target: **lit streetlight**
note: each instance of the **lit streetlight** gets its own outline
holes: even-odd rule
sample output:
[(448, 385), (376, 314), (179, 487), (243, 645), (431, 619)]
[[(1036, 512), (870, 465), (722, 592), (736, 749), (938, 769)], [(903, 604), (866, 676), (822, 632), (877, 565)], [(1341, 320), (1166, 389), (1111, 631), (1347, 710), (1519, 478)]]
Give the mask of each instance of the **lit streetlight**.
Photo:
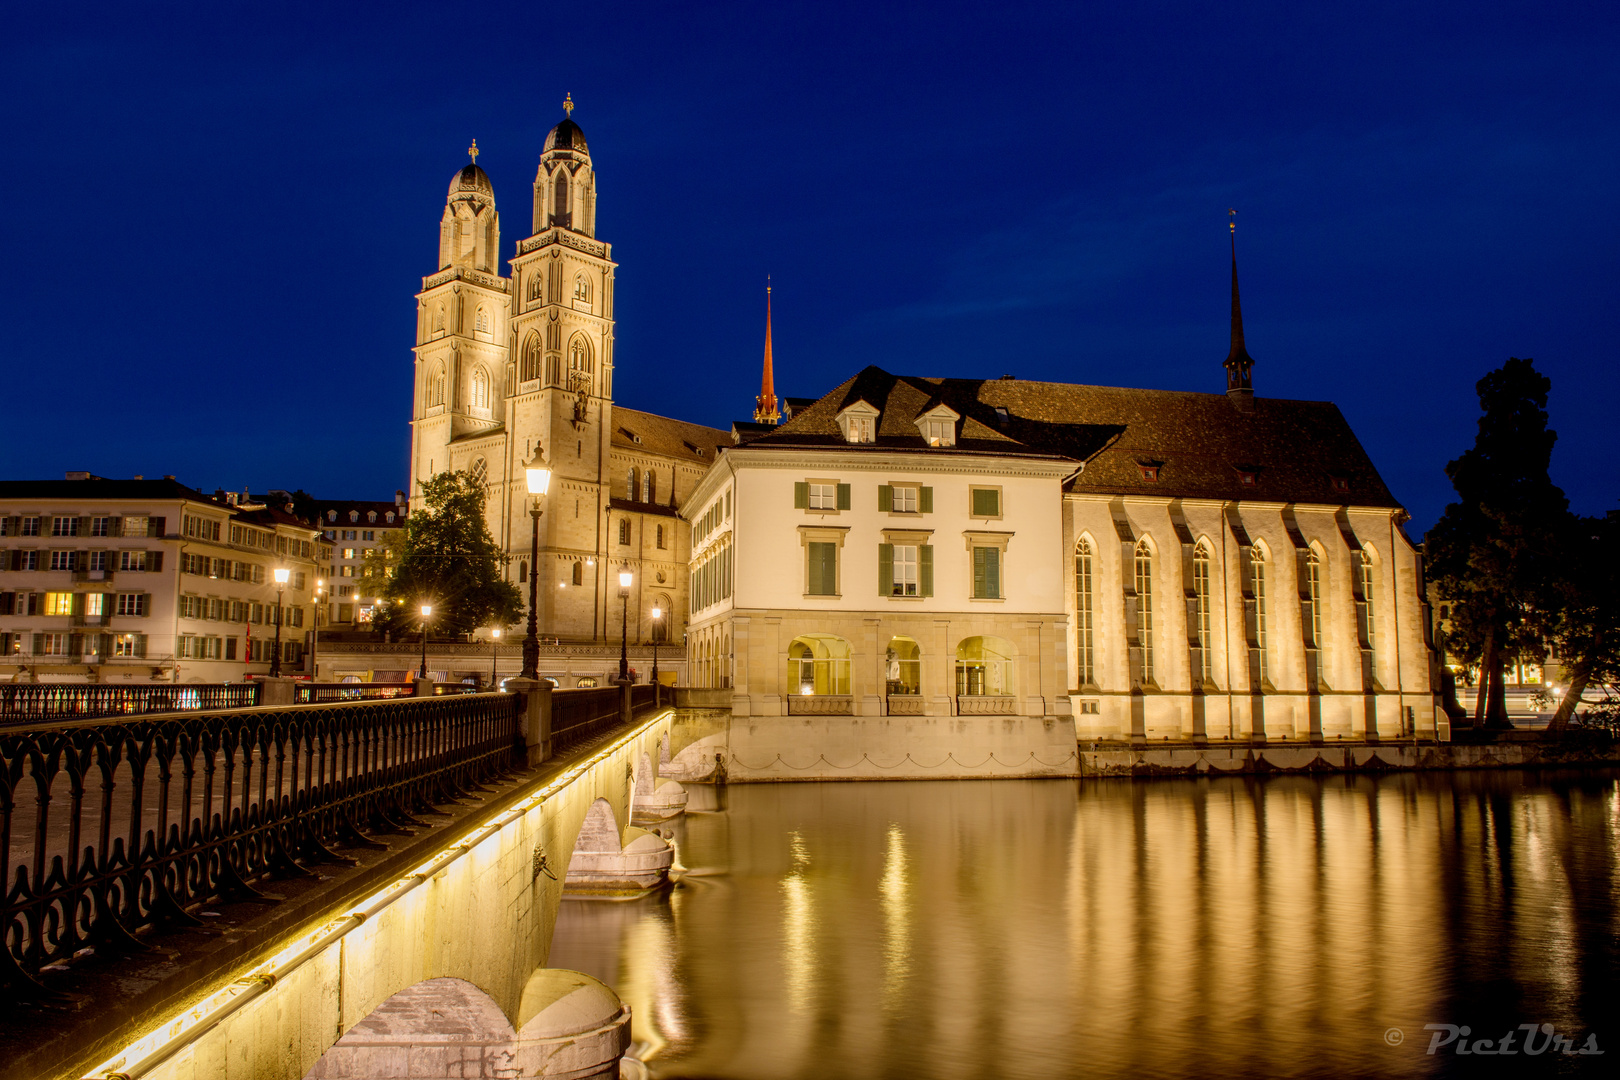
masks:
[(498, 626), (491, 629), (492, 653), (491, 676), (491, 688), (497, 687), (498, 683), (497, 663), (499, 639), (501, 635), (501, 630)]
[(619, 677), (621, 681), (629, 681), (629, 672), (627, 656), (627, 608), (630, 589), (634, 576), (627, 566), (618, 575), (622, 605), (621, 630), (621, 652)]
[(652, 641), (653, 648), (652, 681), (655, 688), (655, 705), (658, 701), (658, 696), (661, 692), (658, 671), (658, 655), (659, 633), (661, 625), (660, 621), (663, 614), (661, 607), (655, 606), (651, 609), (651, 617), (653, 622)]
[(323, 600), (324, 580), (318, 578), (315, 584), (315, 597), (314, 616), (311, 640), (310, 657), (310, 676), (312, 682), (317, 680), (318, 674), (318, 636), (320, 623), (325, 609)]
[(527, 489), (531, 497), (531, 558), (529, 568), (529, 590), (526, 638), (523, 645), (521, 674), (524, 679), (538, 680), (538, 652), (539, 646), (537, 617), (538, 595), (538, 539), (543, 511), (542, 502), (546, 494), (552, 472), (544, 462), (541, 443), (537, 439), (531, 460), (524, 465)]
[(421, 665), (419, 673), (420, 678), (424, 679), (428, 678), (427, 659), (427, 624), (432, 612), (432, 605), (424, 604), (420, 606), (421, 620)]
[(277, 588), (277, 600), (275, 616), (275, 627), (274, 648), (269, 676), (273, 678), (279, 678), (281, 674), (281, 629), (283, 614), (282, 598), (284, 589), (290, 577), (290, 570), (285, 567), (276, 567), (273, 572)]

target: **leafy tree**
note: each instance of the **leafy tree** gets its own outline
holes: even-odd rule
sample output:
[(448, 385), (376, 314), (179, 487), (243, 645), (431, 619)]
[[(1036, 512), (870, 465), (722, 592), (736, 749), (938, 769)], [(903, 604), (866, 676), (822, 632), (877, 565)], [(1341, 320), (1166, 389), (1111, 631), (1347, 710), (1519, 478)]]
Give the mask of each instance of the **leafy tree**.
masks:
[(432, 604), (431, 629), (441, 635), (460, 635), (482, 626), (505, 626), (516, 622), (523, 610), (519, 590), (499, 573), (505, 558), (488, 531), (484, 518), (485, 487), (467, 472), (445, 472), (421, 483), (421, 498), (426, 507), (408, 516), (403, 543), (396, 555), (384, 547), (365, 560), (363, 582), (381, 581), (382, 587), (375, 592), (389, 603), (374, 623), (378, 629), (403, 634), (418, 629), (420, 604)]
[(1560, 561), (1559, 604), (1549, 640), (1568, 685), (1549, 726), (1550, 730), (1563, 731), (1587, 687), (1620, 684), (1620, 519), (1612, 515), (1606, 518), (1571, 518), (1565, 530)]
[(1540, 659), (1558, 607), (1555, 566), (1560, 538), (1568, 517), (1567, 499), (1547, 474), (1556, 433), (1547, 427), (1546, 403), (1551, 381), (1534, 369), (1533, 360), (1512, 358), (1475, 384), (1482, 410), (1474, 447), (1446, 466), (1458, 496), (1425, 540), (1429, 567), (1440, 594), (1451, 604), (1452, 630), (1449, 643), (1455, 656), (1479, 663), (1481, 675), (1474, 724), (1508, 728), (1503, 667), (1508, 656)]

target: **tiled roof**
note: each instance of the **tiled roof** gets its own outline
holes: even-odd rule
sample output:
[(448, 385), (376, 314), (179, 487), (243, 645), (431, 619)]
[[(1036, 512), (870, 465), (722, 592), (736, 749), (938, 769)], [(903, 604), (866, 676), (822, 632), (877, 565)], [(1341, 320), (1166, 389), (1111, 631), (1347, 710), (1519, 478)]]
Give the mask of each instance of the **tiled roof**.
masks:
[(110, 479), (95, 477), (81, 480), (0, 481), (0, 499), (60, 500), (65, 501), (104, 500), (166, 500), (185, 499), (203, 503), (213, 503), (214, 499), (171, 478), (155, 479)]
[(701, 425), (685, 422), (615, 405), (612, 412), (613, 424), (612, 445), (619, 448), (641, 451), (700, 464), (712, 464), (718, 456), (718, 449), (732, 445), (730, 433)]
[[(1240, 410), (1223, 394), (1133, 389), (1010, 379), (971, 380), (897, 376), (870, 366), (768, 434), (750, 439), (735, 451), (797, 447), (837, 448), (851, 451), (1058, 457), (1086, 463), (1071, 489), (1106, 494), (1299, 502), (1388, 507), (1399, 507), (1337, 407), (1333, 403), (1256, 398), (1250, 411)], [(844, 443), (836, 417), (843, 409), (862, 399), (880, 411), (875, 444)], [(929, 448), (914, 420), (941, 403), (961, 415), (954, 448)]]

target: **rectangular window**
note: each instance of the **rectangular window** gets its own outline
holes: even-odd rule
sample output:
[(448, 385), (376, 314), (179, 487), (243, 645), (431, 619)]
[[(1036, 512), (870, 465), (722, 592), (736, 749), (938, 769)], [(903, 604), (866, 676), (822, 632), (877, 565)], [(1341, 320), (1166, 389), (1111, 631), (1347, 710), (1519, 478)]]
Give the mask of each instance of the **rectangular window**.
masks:
[(362, 532), (362, 539), (366, 541), (375, 541), (375, 530), (366, 530)]
[(890, 596), (919, 596), (918, 545), (896, 544), (892, 547), (892, 573), (890, 589)]
[(975, 518), (998, 518), (1002, 515), (1001, 502), (1001, 490), (997, 488), (975, 488), (970, 489), (970, 502), (971, 516)]
[(351, 560), (356, 558), (356, 549), (352, 548), (344, 548), (342, 551), (342, 558)]
[(351, 578), (355, 576), (355, 567), (351, 565), (345, 565), (339, 568), (340, 574), (339, 576), (344, 577)]
[(105, 537), (111, 535), (112, 521), (112, 517), (96, 517), (91, 519), (91, 526), (90, 535), (94, 537)]
[(45, 597), (45, 616), (68, 616), (73, 614), (73, 606), (74, 594), (67, 592), (46, 592)]
[(92, 571), (104, 571), (108, 569), (108, 552), (104, 550), (97, 550), (88, 553), (88, 569)]
[(631, 541), (631, 526), (628, 518), (622, 518), (619, 522), (619, 543), (622, 545), (628, 545)]
[(808, 489), (808, 509), (836, 510), (836, 484), (810, 482)]
[(1001, 581), (1000, 549), (992, 547), (973, 547), (973, 597), (981, 599), (1002, 599)]
[(838, 595), (837, 584), (837, 544), (829, 542), (810, 542), (806, 545), (807, 553), (807, 585), (806, 592), (810, 595)]
[(137, 551), (127, 551), (120, 552), (120, 560), (119, 569), (123, 571), (145, 571), (147, 567), (147, 552), (143, 550)]
[(55, 516), (52, 520), (52, 536), (65, 537), (77, 536), (79, 531), (79, 518), (75, 516)]
[(915, 513), (919, 511), (919, 490), (916, 486), (904, 485), (896, 485), (891, 488), (891, 511), (898, 513)]
[(141, 657), (145, 655), (145, 636), (134, 634), (121, 634), (115, 636), (113, 644), (113, 656), (118, 657)]
[(27, 516), (20, 519), (20, 530), (19, 535), (26, 536), (40, 536), (40, 518), (37, 516)]
[(87, 616), (101, 616), (106, 614), (106, 604), (107, 594), (101, 593), (85, 593), (84, 598), (84, 607), (83, 614)]
[(50, 656), (64, 656), (68, 654), (69, 635), (61, 633), (35, 635), (40, 646), (36, 650), (36, 654)]
[(15, 569), (21, 571), (37, 571), (40, 565), (39, 552), (35, 550), (18, 550), (16, 554)]
[(149, 517), (142, 515), (129, 515), (122, 518), (122, 535), (126, 537), (144, 537), (148, 535)]
[(52, 550), (50, 554), (50, 570), (75, 570), (75, 552), (64, 550)]

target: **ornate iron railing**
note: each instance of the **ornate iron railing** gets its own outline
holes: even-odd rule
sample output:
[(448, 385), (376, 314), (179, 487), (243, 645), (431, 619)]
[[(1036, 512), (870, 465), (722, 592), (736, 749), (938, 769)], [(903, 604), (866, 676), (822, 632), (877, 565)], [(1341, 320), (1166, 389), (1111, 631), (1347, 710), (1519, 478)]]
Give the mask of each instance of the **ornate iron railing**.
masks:
[(212, 709), (251, 707), (258, 704), (261, 687), (256, 683), (226, 684), (168, 684), (136, 686), (34, 683), (0, 685), (0, 724), (26, 723), (51, 718), (72, 719)]
[(145, 927), (198, 923), (187, 908), (209, 900), (256, 897), (252, 883), (271, 876), (308, 874), (302, 864), (339, 859), (332, 845), (376, 845), (366, 831), (393, 832), (421, 823), (416, 817), (519, 764), (518, 696), (487, 694), (196, 714), (0, 731), (0, 868), (6, 872), (0, 955), (0, 996), (43, 1001), (53, 995), (36, 980), (42, 968), (92, 944), (100, 955), (147, 948), (131, 934)]
[(359, 682), (355, 683), (304, 683), (295, 687), (297, 704), (332, 703), (362, 700), (387, 699), (413, 696), (415, 692), (415, 683), (394, 683)]
[(559, 753), (620, 724), (624, 719), (621, 713), (621, 689), (615, 685), (607, 687), (555, 690), (551, 694), (552, 710), (551, 736), (553, 754)]

